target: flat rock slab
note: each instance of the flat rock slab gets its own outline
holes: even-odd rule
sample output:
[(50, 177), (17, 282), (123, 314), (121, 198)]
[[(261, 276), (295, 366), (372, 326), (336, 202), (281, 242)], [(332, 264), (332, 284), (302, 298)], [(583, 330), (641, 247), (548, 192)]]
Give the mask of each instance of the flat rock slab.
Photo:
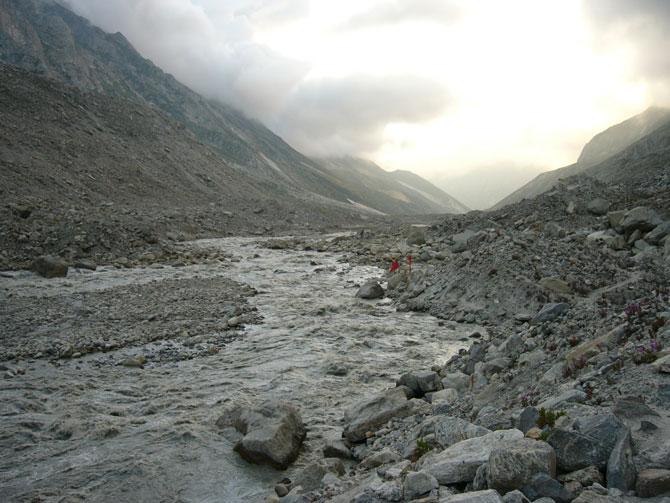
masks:
[(478, 467), (487, 462), (491, 453), (494, 449), (501, 448), (523, 439), (523, 433), (515, 429), (497, 431), (478, 437), (459, 442), (438, 453), (431, 453), (420, 460), (420, 467), (435, 477), (443, 485), (472, 481), (475, 477)]
[(306, 430), (298, 410), (293, 406), (285, 402), (277, 401), (267, 401), (255, 408), (245, 407), (238, 407), (219, 419), (216, 424), (221, 427), (232, 426), (245, 436), (235, 445), (234, 450), (243, 458), (249, 462), (257, 464), (266, 464), (279, 469), (286, 469), (296, 458), (306, 434)]
[(395, 417), (404, 417), (414, 414), (414, 403), (408, 400), (402, 388), (394, 388), (384, 392), (376, 394), (355, 404), (345, 411), (344, 418), (345, 422), (344, 435), (350, 442), (360, 442), (366, 439), (366, 433), (375, 431), (391, 419)]

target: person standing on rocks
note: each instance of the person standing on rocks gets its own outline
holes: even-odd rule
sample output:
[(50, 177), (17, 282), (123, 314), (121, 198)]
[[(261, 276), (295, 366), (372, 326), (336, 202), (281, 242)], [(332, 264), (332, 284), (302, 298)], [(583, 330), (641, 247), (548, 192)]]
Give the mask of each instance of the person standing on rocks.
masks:
[(391, 266), (389, 272), (392, 273), (396, 271), (400, 268), (397, 258), (393, 257)]

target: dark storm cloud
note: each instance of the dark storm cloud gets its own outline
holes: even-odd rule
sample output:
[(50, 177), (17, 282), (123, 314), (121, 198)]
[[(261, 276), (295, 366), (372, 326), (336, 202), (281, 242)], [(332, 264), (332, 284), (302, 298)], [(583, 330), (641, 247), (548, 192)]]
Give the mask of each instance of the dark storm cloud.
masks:
[(661, 85), (667, 86), (670, 82), (670, 1), (666, 0), (585, 0), (584, 5), (585, 11), (594, 29), (599, 41), (604, 44), (620, 41), (630, 43), (635, 47), (637, 68), (640, 77), (654, 81)]
[(460, 8), (449, 0), (392, 0), (377, 5), (369, 10), (351, 17), (342, 27), (346, 29), (357, 29), (382, 26), (413, 21), (426, 21), (440, 23), (450, 23), (460, 18)]
[(409, 123), (426, 121), (441, 115), (448, 103), (448, 96), (443, 86), (430, 80), (409, 76), (400, 76), (393, 78), (380, 78), (365, 76), (352, 76), (347, 78), (312, 81), (305, 82), (291, 97), (284, 112), (277, 122), (276, 127), (285, 136), (293, 138), (297, 145), (310, 153), (322, 155), (369, 152), (374, 150), (380, 145), (384, 125), (395, 122)]

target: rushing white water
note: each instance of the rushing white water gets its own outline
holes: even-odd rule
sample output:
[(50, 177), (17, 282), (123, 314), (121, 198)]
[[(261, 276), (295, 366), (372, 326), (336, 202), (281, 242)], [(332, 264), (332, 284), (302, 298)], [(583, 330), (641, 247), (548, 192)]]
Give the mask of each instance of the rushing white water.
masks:
[[(341, 427), (343, 408), (366, 395), (392, 385), (399, 373), (443, 362), (463, 345), (460, 340), (468, 329), (440, 327), (434, 317), (411, 313), (396, 313), (389, 300), (367, 301), (355, 298), (356, 284), (383, 273), (378, 268), (349, 265), (336, 254), (271, 250), (259, 247), (253, 239), (231, 238), (196, 242), (193, 247), (221, 247), (241, 260), (225, 266), (201, 265), (178, 268), (117, 270), (109, 268), (92, 273), (71, 274), (67, 279), (46, 281), (28, 274), (1, 280), (17, 296), (43, 295), (71, 295), (78, 292), (113, 288), (123, 284), (143, 284), (148, 290), (159, 281), (193, 277), (231, 279), (253, 286), (260, 293), (250, 299), (264, 319), (262, 324), (247, 326), (242, 335), (217, 354), (192, 360), (152, 364), (141, 370), (102, 364), (110, 359), (150, 350), (150, 346), (62, 361), (59, 366), (43, 359), (20, 363), (27, 373), (0, 381), (0, 414), (3, 426), (0, 435), (0, 494), (9, 500), (72, 501), (262, 501), (276, 482), (319, 455), (322, 436)], [(309, 432), (301, 457), (286, 473), (247, 464), (232, 451), (232, 443), (222, 435), (214, 423), (229, 404), (255, 402), (268, 398), (280, 398), (298, 405)], [(326, 366), (335, 363), (350, 369), (344, 377), (326, 374)]]

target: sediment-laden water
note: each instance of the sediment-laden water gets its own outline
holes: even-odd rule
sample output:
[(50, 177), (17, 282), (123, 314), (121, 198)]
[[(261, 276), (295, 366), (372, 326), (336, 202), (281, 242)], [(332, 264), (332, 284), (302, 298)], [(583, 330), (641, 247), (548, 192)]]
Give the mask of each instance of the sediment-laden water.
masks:
[[(395, 312), (389, 300), (365, 301), (355, 297), (357, 283), (384, 273), (378, 268), (350, 265), (334, 254), (265, 249), (248, 237), (194, 242), (192, 247), (221, 247), (239, 260), (219, 265), (125, 269), (104, 268), (95, 272), (74, 271), (65, 279), (45, 280), (27, 273), (0, 279), (2, 313), (10, 312), (13, 301), (28, 297), (75, 296), (83, 292), (102, 291), (129, 285), (142, 286), (148, 294), (164, 282), (233, 280), (253, 286), (259, 293), (249, 299), (263, 318), (263, 323), (248, 326), (219, 353), (182, 361), (151, 359), (143, 369), (115, 365), (128, 356), (155, 353), (165, 346), (179, 353), (181, 342), (164, 341), (65, 360), (38, 359), (18, 362), (25, 373), (0, 380), (0, 493), (5, 501), (144, 501), (225, 502), (262, 500), (278, 481), (320, 454), (322, 436), (340, 428), (344, 408), (361, 397), (391, 385), (401, 372), (443, 362), (464, 345), (460, 341), (471, 328), (441, 326), (435, 318), (420, 314)], [(309, 433), (302, 453), (294, 467), (285, 472), (247, 464), (232, 451), (232, 442), (223, 436), (214, 424), (226, 407), (236, 403), (253, 403), (268, 398), (281, 398), (299, 406)]]

